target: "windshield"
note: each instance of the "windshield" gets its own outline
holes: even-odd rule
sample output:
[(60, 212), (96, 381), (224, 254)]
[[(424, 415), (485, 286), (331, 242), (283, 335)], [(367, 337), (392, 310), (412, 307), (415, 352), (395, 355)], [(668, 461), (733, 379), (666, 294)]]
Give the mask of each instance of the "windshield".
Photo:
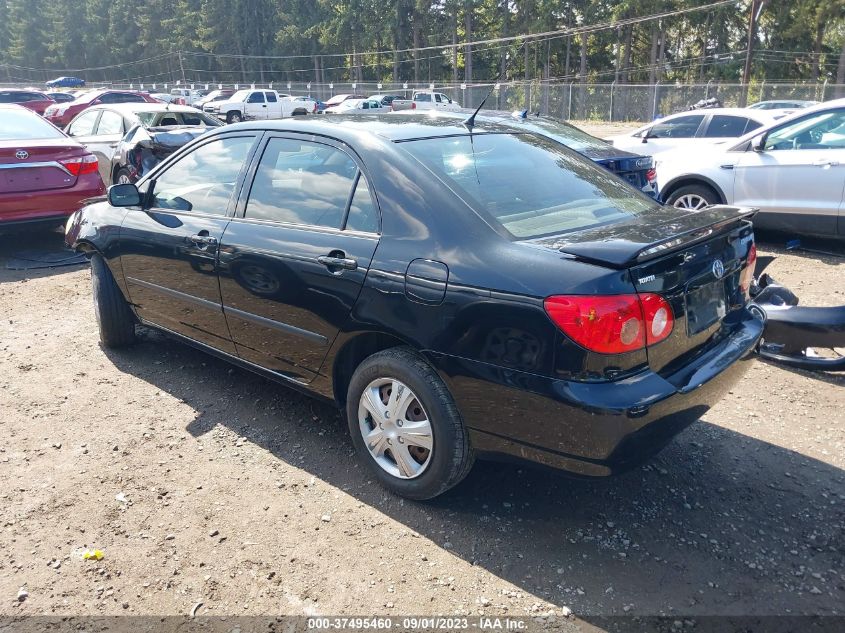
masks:
[(64, 134), (36, 114), (28, 110), (9, 109), (11, 110), (4, 110), (0, 119), (0, 141), (11, 140), (50, 139), (64, 138)]
[(214, 127), (221, 126), (222, 122), (207, 115), (199, 111), (193, 112), (184, 112), (157, 111), (153, 112), (137, 112), (136, 115), (144, 127), (171, 126), (177, 126), (181, 125), (192, 126), (201, 126)]
[(517, 239), (527, 239), (573, 231), (619, 222), (658, 208), (655, 201), (639, 193), (605, 170), (558, 143), (532, 134), (475, 134), (401, 142), (401, 146), (491, 223), (497, 223)]
[(228, 100), (237, 101), (245, 101), (252, 90), (239, 90), (232, 95)]

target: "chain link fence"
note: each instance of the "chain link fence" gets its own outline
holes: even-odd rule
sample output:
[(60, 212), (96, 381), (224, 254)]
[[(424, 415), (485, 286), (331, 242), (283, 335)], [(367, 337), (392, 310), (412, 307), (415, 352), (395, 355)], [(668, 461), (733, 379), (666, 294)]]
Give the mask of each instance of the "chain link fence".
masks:
[[(726, 107), (739, 107), (746, 91), (748, 104), (766, 100), (797, 100), (824, 101), (840, 96), (845, 97), (845, 86), (827, 83), (809, 84), (761, 83), (747, 86), (714, 82), (691, 84), (596, 84), (592, 83), (527, 81), (497, 84), (485, 105), (485, 109), (514, 110), (528, 109), (554, 118), (611, 122), (629, 122), (646, 121), (683, 110), (702, 99), (716, 98)], [(306, 95), (325, 101), (338, 94), (353, 94), (363, 96), (375, 94), (395, 94), (410, 98), (415, 89), (436, 89), (465, 107), (476, 108), (494, 86), (490, 84), (388, 82), (340, 83), (281, 82), (265, 83), (222, 83), (185, 81), (174, 83), (142, 83), (100, 82), (88, 84), (88, 88), (132, 89), (153, 92), (168, 92), (174, 87), (205, 89), (228, 88), (270, 88), (292, 95)]]

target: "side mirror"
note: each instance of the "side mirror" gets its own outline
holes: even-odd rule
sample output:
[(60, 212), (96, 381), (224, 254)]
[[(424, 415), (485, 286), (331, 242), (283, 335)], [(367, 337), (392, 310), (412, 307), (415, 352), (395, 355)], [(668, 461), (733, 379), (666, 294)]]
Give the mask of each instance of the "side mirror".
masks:
[(141, 195), (135, 184), (127, 183), (122, 184), (116, 184), (109, 187), (108, 192), (108, 200), (111, 205), (115, 207), (123, 207), (140, 206), (141, 202)]
[(647, 143), (651, 132), (651, 128), (647, 128), (644, 132), (642, 136), (642, 143)]
[(752, 139), (751, 144), (751, 148), (756, 152), (764, 152), (765, 148), (766, 134), (760, 134)]

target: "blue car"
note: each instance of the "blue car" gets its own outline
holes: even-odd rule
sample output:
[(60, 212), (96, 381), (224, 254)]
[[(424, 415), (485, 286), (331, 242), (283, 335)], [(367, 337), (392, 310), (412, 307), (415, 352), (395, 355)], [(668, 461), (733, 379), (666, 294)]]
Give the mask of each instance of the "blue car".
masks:
[(77, 88), (85, 87), (85, 81), (82, 79), (77, 77), (63, 76), (46, 82), (47, 87)]

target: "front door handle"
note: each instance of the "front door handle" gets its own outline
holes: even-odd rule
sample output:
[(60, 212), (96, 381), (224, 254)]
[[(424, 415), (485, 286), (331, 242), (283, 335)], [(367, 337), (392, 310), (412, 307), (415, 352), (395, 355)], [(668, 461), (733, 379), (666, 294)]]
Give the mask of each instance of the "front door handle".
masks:
[(833, 159), (820, 159), (813, 162), (813, 166), (828, 167), (835, 166), (839, 165), (839, 162)]
[(333, 253), (326, 256), (318, 256), (317, 261), (332, 271), (347, 270), (357, 270), (357, 260), (345, 257), (343, 253)]
[(196, 245), (201, 247), (208, 246), (217, 246), (218, 242), (217, 238), (208, 235), (199, 234), (195, 235), (191, 235), (188, 239)]

